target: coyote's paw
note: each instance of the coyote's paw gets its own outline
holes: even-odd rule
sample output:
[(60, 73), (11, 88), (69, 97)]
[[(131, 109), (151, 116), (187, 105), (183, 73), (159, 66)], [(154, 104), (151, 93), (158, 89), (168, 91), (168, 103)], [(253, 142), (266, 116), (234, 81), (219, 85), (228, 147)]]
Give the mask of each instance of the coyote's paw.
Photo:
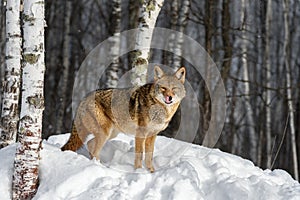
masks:
[(152, 174), (155, 170), (153, 166), (149, 166), (151, 167), (147, 167)]
[(140, 162), (135, 162), (135, 166), (134, 164), (135, 169), (142, 168), (142, 163)]

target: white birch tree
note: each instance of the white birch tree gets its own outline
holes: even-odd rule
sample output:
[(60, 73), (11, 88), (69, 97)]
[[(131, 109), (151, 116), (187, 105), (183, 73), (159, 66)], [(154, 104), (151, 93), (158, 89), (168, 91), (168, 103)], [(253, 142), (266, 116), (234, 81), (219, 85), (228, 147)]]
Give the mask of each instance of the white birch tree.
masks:
[(298, 182), (299, 180), (299, 176), (298, 167), (296, 139), (295, 125), (294, 108), (292, 96), (292, 91), (291, 86), (292, 88), (291, 81), (291, 68), (289, 62), (289, 58), (288, 54), (289, 50), (289, 22), (288, 18), (289, 10), (289, 5), (288, 0), (283, 0), (285, 1), (282, 1), (284, 17), (284, 36), (283, 53), (284, 63), (286, 70), (286, 76), (287, 82), (286, 80), (287, 94), (287, 98), (289, 117), (290, 115), (289, 121), (291, 138), (292, 152), (293, 163), (294, 173), (294, 177)]
[(266, 74), (266, 86), (267, 88), (265, 93), (266, 113), (266, 133), (265, 131), (266, 137), (266, 142), (267, 164), (267, 168), (271, 168), (271, 138), (272, 140), (271, 133), (271, 105), (271, 91), (268, 89), (271, 88), (271, 70), (270, 49), (270, 31), (271, 33), (270, 25), (272, 18), (272, 0), (267, 0), (267, 8), (265, 22), (265, 52), (264, 56)]
[(154, 27), (159, 13), (163, 4), (164, 0), (142, 0), (142, 5), (140, 9), (138, 29), (135, 42), (136, 55), (133, 61), (133, 71), (131, 79), (132, 84), (136, 86), (138, 85), (142, 85), (146, 83), (148, 63), (149, 56), (150, 52), (150, 48), (152, 37)]
[(250, 86), (247, 59), (248, 61), (247, 55), (247, 51), (248, 39), (246, 31), (247, 31), (246, 10), (247, 8), (245, 0), (241, 0), (241, 12), (242, 32), (242, 39), (241, 44), (242, 56), (241, 61), (243, 69), (243, 77), (244, 81), (245, 97), (246, 110), (247, 112), (246, 116), (248, 124), (249, 136), (250, 142), (249, 140), (250, 146), (250, 157), (253, 162), (257, 162), (257, 139), (255, 131), (255, 125), (253, 117), (253, 111), (252, 107), (250, 103)]
[[(2, 0), (0, 0), (0, 12), (2, 13), (0, 16), (0, 28), (1, 26), (0, 35), (0, 79), (2, 83), (4, 81), (4, 77), (5, 61), (5, 54), (6, 36), (6, 24), (5, 26), (6, 21), (6, 17), (4, 13), (5, 13), (6, 5), (4, 5), (4, 1)], [(2, 97), (0, 99), (0, 105), (2, 105)], [(4, 96), (3, 95), (3, 90), (1, 90), (1, 96)]]
[(39, 162), (39, 153), (41, 144), (42, 122), (42, 116), (44, 108), (44, 96), (43, 92), (44, 86), (44, 74), (45, 70), (44, 55), (44, 28), (45, 24), (44, 17), (44, 0), (24, 0), (24, 9), (22, 14), (23, 26), (23, 61), (22, 84), (21, 107), (19, 130), (19, 144), (16, 150), (16, 155), (14, 164), (13, 183), (13, 199), (31, 199), (36, 192), (38, 186)]
[(2, 109), (1, 116), (0, 139), (0, 148), (16, 142), (17, 132), (17, 128), (19, 117), (19, 111), (18, 113), (19, 106), (20, 84), (21, 62), (21, 42), (22, 42), (20, 26), (20, 0), (11, 0), (7, 2), (6, 17), (6, 32), (5, 71), (5, 78), (3, 86)]
[(108, 87), (112, 88), (117, 86), (118, 80), (119, 59), (120, 44), (121, 18), (121, 0), (113, 0), (112, 2), (113, 6), (112, 13), (112, 17), (111, 29), (113, 33), (113, 36), (109, 38), (111, 44), (110, 47), (110, 55), (112, 59), (113, 60), (111, 64), (110, 69), (107, 73), (108, 78), (107, 85)]

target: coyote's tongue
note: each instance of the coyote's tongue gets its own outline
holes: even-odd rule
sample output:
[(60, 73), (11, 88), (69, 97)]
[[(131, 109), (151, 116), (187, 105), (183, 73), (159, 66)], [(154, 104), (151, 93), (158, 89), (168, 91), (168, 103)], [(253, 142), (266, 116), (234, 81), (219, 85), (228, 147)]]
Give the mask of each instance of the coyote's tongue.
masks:
[(166, 96), (165, 98), (165, 102), (168, 104), (172, 103), (172, 97), (170, 96)]

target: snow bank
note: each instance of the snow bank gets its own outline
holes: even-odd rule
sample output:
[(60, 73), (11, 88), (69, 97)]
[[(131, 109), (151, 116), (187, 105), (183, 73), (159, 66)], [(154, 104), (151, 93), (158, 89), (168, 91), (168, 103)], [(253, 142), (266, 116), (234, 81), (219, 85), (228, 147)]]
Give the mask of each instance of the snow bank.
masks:
[[(43, 143), (42, 155), (40, 170), (40, 187), (34, 199), (48, 200), (59, 199), (87, 200), (92, 199), (114, 199), (118, 200), (127, 199), (183, 199), (196, 200), (203, 199), (207, 200), (258, 199), (290, 199), (295, 200), (300, 198), (300, 184), (296, 181), (286, 172), (282, 170), (263, 170), (254, 166), (252, 162), (230, 154), (225, 153), (215, 149), (210, 149), (159, 136), (155, 145), (154, 164), (157, 170), (151, 174), (145, 169), (134, 170), (133, 166), (134, 160), (134, 141), (131, 137), (121, 134), (115, 139), (105, 145), (101, 153), (102, 164), (85, 156), (88, 152), (80, 150), (81, 155), (70, 151), (63, 152), (59, 149), (67, 140), (68, 134), (57, 136), (53, 136)], [(1, 200), (10, 199), (12, 168), (16, 144), (0, 150), (0, 194)]]

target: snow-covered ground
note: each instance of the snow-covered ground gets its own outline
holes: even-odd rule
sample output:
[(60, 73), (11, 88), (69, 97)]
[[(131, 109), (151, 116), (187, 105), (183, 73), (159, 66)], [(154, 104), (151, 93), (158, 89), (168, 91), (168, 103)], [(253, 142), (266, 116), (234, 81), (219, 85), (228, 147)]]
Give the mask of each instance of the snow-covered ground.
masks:
[[(145, 169), (134, 170), (133, 166), (134, 160), (134, 141), (132, 137), (121, 134), (115, 139), (108, 142), (104, 147), (101, 153), (102, 164), (83, 156), (87, 153), (83, 150), (79, 154), (69, 151), (63, 152), (59, 149), (67, 140), (68, 134), (50, 137), (47, 141), (43, 141), (43, 149), (41, 153), (40, 178), (40, 186), (34, 199), (53, 200), (80, 199), (84, 200), (95, 199), (113, 199), (117, 200), (128, 199), (162, 199), (219, 200), (235, 199), (239, 200), (254, 199), (271, 200), (275, 199), (290, 200), (300, 200), (300, 184), (296, 181), (286, 172), (282, 170), (263, 170), (254, 166), (252, 162), (233, 155), (222, 152), (216, 149), (211, 149), (159, 136), (156, 142), (154, 160), (156, 171), (151, 174)], [(13, 168), (13, 162), (16, 144), (0, 150), (0, 200), (11, 199), (11, 183)]]

